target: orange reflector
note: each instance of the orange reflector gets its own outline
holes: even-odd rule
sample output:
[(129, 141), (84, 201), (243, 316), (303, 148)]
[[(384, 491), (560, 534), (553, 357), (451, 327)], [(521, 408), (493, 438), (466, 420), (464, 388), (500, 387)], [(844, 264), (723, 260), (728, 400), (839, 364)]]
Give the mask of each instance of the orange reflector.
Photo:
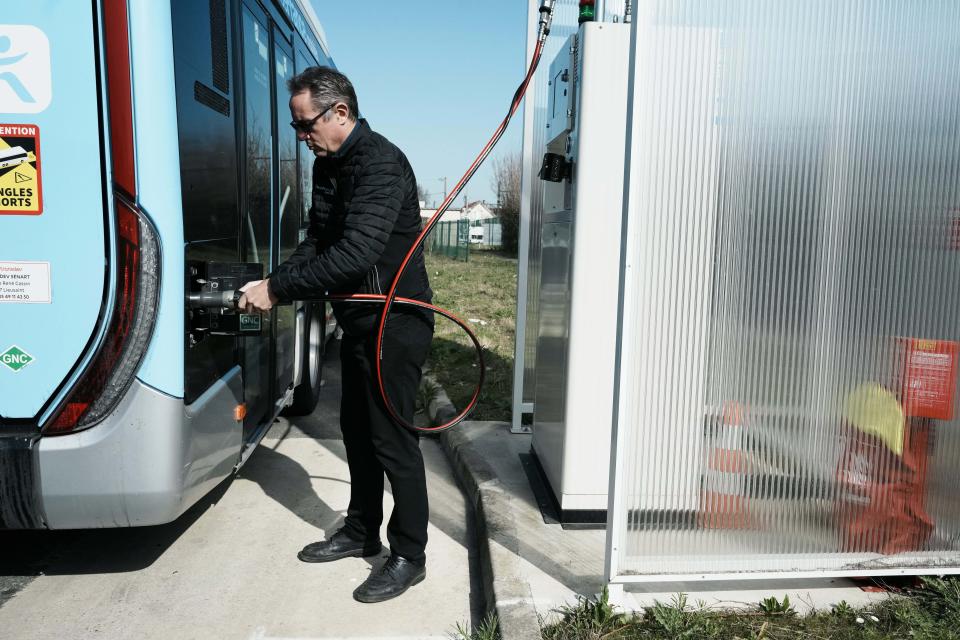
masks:
[(239, 422), (244, 420), (247, 414), (247, 408), (245, 404), (240, 404), (235, 407), (234, 412), (234, 419)]

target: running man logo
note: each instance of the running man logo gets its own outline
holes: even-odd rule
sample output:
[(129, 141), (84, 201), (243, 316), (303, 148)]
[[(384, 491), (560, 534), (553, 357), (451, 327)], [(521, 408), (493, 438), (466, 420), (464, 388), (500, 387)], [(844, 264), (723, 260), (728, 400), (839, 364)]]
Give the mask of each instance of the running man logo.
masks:
[(40, 113), (47, 109), (52, 99), (52, 85), (49, 41), (45, 33), (36, 27), (27, 25), (0, 25), (0, 113)]
[(0, 354), (0, 364), (4, 365), (13, 371), (18, 372), (35, 360), (35, 358), (15, 345)]
[(39, 128), (34, 125), (22, 125), (0, 124), (0, 215), (37, 215), (42, 213), (42, 199), (39, 136)]

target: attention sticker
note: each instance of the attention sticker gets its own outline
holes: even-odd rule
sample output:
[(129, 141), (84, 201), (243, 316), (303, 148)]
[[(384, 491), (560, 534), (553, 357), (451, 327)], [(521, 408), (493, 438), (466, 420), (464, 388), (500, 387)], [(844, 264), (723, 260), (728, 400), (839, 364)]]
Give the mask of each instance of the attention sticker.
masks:
[(0, 215), (38, 215), (42, 213), (42, 200), (39, 129), (36, 125), (20, 125), (0, 124)]

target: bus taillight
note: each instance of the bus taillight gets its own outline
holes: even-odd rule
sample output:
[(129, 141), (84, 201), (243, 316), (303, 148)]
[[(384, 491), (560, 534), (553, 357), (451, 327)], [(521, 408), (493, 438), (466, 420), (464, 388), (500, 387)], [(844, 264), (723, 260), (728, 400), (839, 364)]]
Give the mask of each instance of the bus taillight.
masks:
[(112, 314), (106, 335), (92, 361), (61, 407), (43, 430), (44, 435), (58, 435), (91, 427), (103, 419), (114, 409), (129, 387), (146, 351), (153, 329), (158, 292), (159, 247), (155, 230), (145, 217), (132, 205), (119, 197), (115, 199), (116, 235), (114, 266), (116, 270)]
[(131, 63), (129, 42), (127, 0), (104, 0), (104, 26), (110, 130), (110, 143), (114, 183), (123, 192), (133, 199), (137, 197), (135, 156), (133, 124)]

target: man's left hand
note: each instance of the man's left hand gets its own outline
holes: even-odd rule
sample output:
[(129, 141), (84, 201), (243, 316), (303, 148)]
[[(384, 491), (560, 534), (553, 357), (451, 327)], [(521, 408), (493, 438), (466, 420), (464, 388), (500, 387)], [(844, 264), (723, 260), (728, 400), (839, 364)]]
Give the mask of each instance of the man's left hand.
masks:
[(269, 279), (249, 282), (239, 289), (243, 294), (238, 302), (238, 309), (246, 313), (264, 313), (269, 312), (279, 299), (272, 294), (269, 289)]

